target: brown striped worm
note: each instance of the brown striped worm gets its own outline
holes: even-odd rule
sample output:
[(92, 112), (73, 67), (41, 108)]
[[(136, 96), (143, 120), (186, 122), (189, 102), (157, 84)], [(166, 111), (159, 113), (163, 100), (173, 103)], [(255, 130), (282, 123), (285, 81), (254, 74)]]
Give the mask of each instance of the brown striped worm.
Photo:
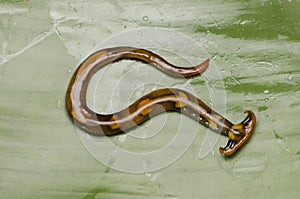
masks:
[(174, 88), (166, 88), (153, 91), (137, 100), (128, 107), (118, 112), (110, 114), (104, 114), (96, 113), (87, 106), (86, 99), (86, 94), (89, 82), (94, 73), (101, 68), (109, 64), (125, 58), (143, 61), (154, 66), (158, 69), (174, 77), (191, 77), (199, 74), (205, 70), (209, 63), (209, 59), (196, 66), (192, 67), (178, 67), (171, 64), (153, 52), (143, 49), (131, 47), (115, 47), (100, 50), (92, 54), (81, 63), (72, 76), (66, 95), (66, 107), (70, 116), (78, 127), (91, 134), (98, 135), (105, 135), (110, 136), (125, 132), (141, 124), (150, 118), (150, 115), (157, 115), (165, 111), (174, 111), (184, 114), (216, 132), (226, 136), (229, 138), (227, 145), (219, 148), (220, 153), (226, 156), (230, 156), (243, 146), (250, 137), (253, 131), (256, 121), (254, 113), (249, 110), (245, 110), (246, 118), (241, 122), (235, 125), (213, 110), (199, 99), (193, 95), (183, 90)]

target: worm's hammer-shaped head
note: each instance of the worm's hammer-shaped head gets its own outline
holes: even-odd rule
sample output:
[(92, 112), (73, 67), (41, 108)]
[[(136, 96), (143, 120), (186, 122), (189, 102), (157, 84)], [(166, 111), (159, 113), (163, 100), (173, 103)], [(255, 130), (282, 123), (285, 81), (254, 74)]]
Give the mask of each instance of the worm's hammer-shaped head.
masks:
[(229, 156), (235, 153), (238, 149), (244, 145), (251, 136), (256, 122), (256, 118), (253, 112), (249, 110), (246, 110), (245, 113), (247, 115), (245, 119), (240, 123), (232, 126), (229, 132), (228, 133), (228, 137), (229, 139), (227, 144), (225, 148), (221, 147), (219, 148), (219, 152), (225, 156)]

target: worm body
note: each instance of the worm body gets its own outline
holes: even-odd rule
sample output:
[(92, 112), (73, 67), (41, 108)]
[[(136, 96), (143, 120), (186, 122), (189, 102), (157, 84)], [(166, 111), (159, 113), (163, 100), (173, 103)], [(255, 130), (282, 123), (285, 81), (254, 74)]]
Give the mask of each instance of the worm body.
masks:
[(191, 77), (199, 74), (206, 69), (209, 63), (209, 59), (196, 66), (192, 67), (178, 67), (171, 64), (156, 54), (148, 50), (130, 47), (116, 47), (101, 50), (92, 54), (81, 63), (74, 73), (70, 82), (66, 95), (66, 105), (68, 113), (78, 127), (91, 134), (98, 135), (106, 135), (110, 136), (125, 132), (148, 120), (150, 116), (157, 115), (166, 111), (174, 111), (184, 114), (211, 129), (223, 135), (228, 136), (229, 140), (225, 148), (220, 147), (219, 152), (226, 156), (231, 155), (247, 141), (251, 135), (255, 124), (255, 115), (249, 110), (246, 111), (247, 117), (240, 123), (235, 125), (213, 110), (199, 99), (193, 95), (181, 89), (169, 88), (161, 89), (150, 92), (133, 103), (128, 107), (118, 112), (110, 114), (104, 114), (96, 113), (87, 106), (86, 101), (86, 94), (89, 82), (93, 74), (98, 70), (110, 63), (126, 58), (142, 61), (150, 64), (160, 70), (174, 77)]

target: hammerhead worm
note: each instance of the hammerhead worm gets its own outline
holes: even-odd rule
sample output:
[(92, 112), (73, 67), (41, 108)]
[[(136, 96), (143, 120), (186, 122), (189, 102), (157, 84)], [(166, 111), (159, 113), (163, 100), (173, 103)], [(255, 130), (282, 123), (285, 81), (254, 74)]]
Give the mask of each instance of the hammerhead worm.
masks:
[[(233, 154), (241, 147), (245, 144), (252, 134), (256, 121), (256, 117), (252, 111), (246, 110), (246, 118), (237, 124), (234, 124), (212, 109), (198, 98), (186, 91), (175, 88), (167, 88), (155, 90), (147, 94), (119, 112), (108, 114), (104, 114), (96, 113), (87, 106), (86, 99), (86, 94), (90, 79), (96, 71), (109, 64), (122, 59), (132, 59), (146, 62), (167, 74), (174, 77), (182, 77), (186, 78), (198, 75), (206, 69), (209, 64), (209, 59), (196, 66), (192, 67), (178, 67), (171, 64), (161, 57), (150, 51), (143, 49), (131, 47), (115, 47), (100, 50), (90, 55), (81, 63), (74, 73), (69, 84), (66, 94), (66, 105), (67, 111), (77, 126), (88, 133), (95, 135), (105, 135), (110, 136), (125, 132), (141, 124), (150, 118), (150, 111), (152, 116), (167, 111), (173, 111), (181, 113), (193, 119), (216, 132), (228, 137), (228, 142), (226, 146), (219, 148), (219, 152), (225, 156), (229, 156)], [(161, 107), (166, 109), (162, 111)]]

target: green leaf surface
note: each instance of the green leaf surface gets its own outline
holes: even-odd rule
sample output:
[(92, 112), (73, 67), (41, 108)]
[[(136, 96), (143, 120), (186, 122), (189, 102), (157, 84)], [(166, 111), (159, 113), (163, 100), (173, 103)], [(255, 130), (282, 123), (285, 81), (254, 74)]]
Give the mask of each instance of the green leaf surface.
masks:
[[(0, 1), (0, 185), (0, 191), (2, 199), (63, 198), (77, 199), (100, 198), (166, 198), (300, 198), (300, 133), (297, 123), (300, 117), (300, 2), (295, 0), (285, 1), (270, 0), (264, 1), (221, 1), (217, 0), (185, 1), (180, 0), (170, 1), (95, 1), (73, 0), (27, 1)], [(162, 149), (178, 134), (176, 130), (179, 123), (184, 127), (182, 131), (186, 134), (164, 157), (171, 156), (173, 152), (180, 149), (181, 143), (190, 142), (188, 149), (177, 159), (169, 165), (156, 171), (139, 174), (127, 173), (110, 168), (118, 162), (113, 155), (115, 151), (102, 150), (110, 158), (108, 166), (94, 158), (81, 141), (78, 131), (65, 110), (65, 95), (70, 78), (77, 65), (101, 43), (117, 35), (139, 28), (162, 28), (184, 34), (202, 47), (205, 52), (199, 52), (199, 58), (205, 59), (209, 56), (211, 65), (203, 75), (187, 80), (172, 80), (143, 63), (137, 63), (126, 60), (111, 65), (101, 79), (94, 82), (89, 93), (96, 97), (95, 109), (101, 112), (109, 112), (123, 108), (140, 96), (155, 88), (155, 82), (165, 86), (180, 87), (189, 84), (195, 95), (220, 112), (219, 104), (211, 101), (212, 94), (224, 91), (227, 98), (220, 100), (225, 102), (226, 117), (234, 123), (241, 121), (244, 116), (243, 111), (248, 109), (254, 111), (257, 117), (257, 124), (253, 135), (247, 144), (233, 157), (225, 158), (219, 155), (218, 148), (226, 144), (228, 138), (221, 136), (216, 138), (217, 143), (203, 159), (198, 158), (199, 150), (208, 130), (200, 125), (193, 140), (188, 139), (192, 132), (187, 129), (196, 123), (175, 113), (164, 114), (133, 130), (132, 136), (111, 137), (109, 141), (122, 149), (135, 153), (148, 153)], [(181, 41), (175, 40), (171, 44), (184, 49), (183, 53), (163, 51), (168, 47), (162, 47), (158, 52), (175, 64), (192, 64), (188, 61), (195, 55), (190, 46), (179, 46)], [(146, 139), (137, 137), (152, 128), (156, 128), (158, 133)], [(165, 36), (155, 40), (149, 35), (143, 39), (153, 44), (171, 39)], [(212, 66), (216, 66), (220, 79), (209, 78), (212, 73)], [(143, 83), (146, 79), (156, 81), (141, 87), (134, 84), (138, 82)], [(125, 82), (119, 91), (115, 87), (121, 80)], [(125, 161), (124, 165), (136, 166), (134, 162)], [(167, 120), (162, 128), (158, 125)], [(145, 161), (145, 167), (152, 162)], [(97, 138), (100, 145), (103, 140)], [(130, 94), (129, 98), (121, 97)], [(162, 160), (158, 158), (156, 164)]]

